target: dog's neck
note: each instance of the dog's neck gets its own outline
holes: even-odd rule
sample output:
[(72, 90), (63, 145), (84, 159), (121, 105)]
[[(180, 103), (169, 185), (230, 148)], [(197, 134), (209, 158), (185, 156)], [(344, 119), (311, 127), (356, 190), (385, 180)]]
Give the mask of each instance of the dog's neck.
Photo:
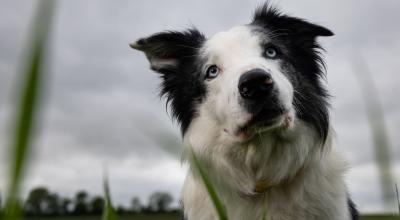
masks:
[(254, 188), (254, 192), (257, 194), (261, 194), (266, 192), (272, 188), (277, 187), (281, 187), (279, 186), (290, 184), (291, 181), (297, 177), (301, 176), (305, 171), (306, 169), (304, 165), (293, 177), (285, 179), (280, 182), (273, 182), (266, 179), (258, 180), (256, 182)]
[[(271, 188), (284, 184), (291, 180), (306, 167), (311, 163), (320, 160), (324, 150), (322, 145), (318, 140), (313, 129), (298, 120), (293, 130), (279, 133), (275, 132), (266, 132), (255, 135), (252, 140), (244, 143), (230, 140), (222, 130), (218, 126), (211, 124), (205, 120), (199, 120), (193, 122), (184, 137), (184, 143), (187, 148), (191, 148), (196, 155), (207, 170), (211, 179), (214, 183), (230, 190), (234, 190), (246, 195), (256, 195), (264, 192)], [(186, 157), (190, 151), (186, 150)]]

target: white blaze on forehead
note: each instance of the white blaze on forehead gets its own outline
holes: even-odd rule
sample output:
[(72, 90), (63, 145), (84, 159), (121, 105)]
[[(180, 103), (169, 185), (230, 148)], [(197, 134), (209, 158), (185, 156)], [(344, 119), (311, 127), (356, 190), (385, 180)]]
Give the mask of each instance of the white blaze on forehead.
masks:
[(252, 57), (260, 57), (261, 53), (261, 40), (259, 36), (255, 34), (250, 26), (238, 26), (226, 31), (217, 33), (206, 42), (203, 49), (203, 53), (206, 57), (208, 62), (223, 65), (219, 68), (222, 68), (229, 65), (233, 62), (243, 59), (248, 59)]

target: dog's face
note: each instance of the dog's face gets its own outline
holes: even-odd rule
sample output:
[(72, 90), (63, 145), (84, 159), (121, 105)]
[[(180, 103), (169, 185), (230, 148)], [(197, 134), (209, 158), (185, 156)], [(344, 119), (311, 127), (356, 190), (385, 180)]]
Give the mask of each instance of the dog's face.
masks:
[(225, 32), (218, 33), (205, 42), (200, 51), (200, 55), (203, 61), (203, 67), (204, 84), (207, 91), (207, 95), (204, 100), (204, 105), (207, 112), (221, 124), (225, 132), (232, 136), (236, 136), (240, 139), (245, 140), (249, 138), (255, 133), (275, 127), (289, 127), (294, 118), (293, 101), (293, 86), (289, 78), (289, 73), (285, 65), (284, 49), (278, 42), (274, 42), (272, 36), (261, 27), (247, 25), (233, 28)]
[(208, 119), (215, 121), (221, 131), (240, 141), (245, 141), (251, 138), (254, 134), (278, 129), (283, 130), (295, 128), (297, 120), (301, 120), (315, 129), (321, 140), (325, 140), (328, 130), (328, 115), (326, 98), (327, 94), (320, 82), (322, 74), (323, 62), (319, 55), (319, 46), (316, 41), (317, 36), (331, 36), (332, 32), (325, 28), (300, 19), (282, 15), (273, 8), (265, 6), (257, 10), (252, 22), (247, 25), (235, 27), (227, 31), (218, 33), (207, 39), (199, 32), (193, 29), (183, 32), (162, 32), (140, 40), (130, 45), (134, 48), (145, 52), (151, 64), (152, 69), (162, 74), (162, 92), (170, 102), (173, 114), (180, 121), (183, 134), (192, 121), (201, 114)]

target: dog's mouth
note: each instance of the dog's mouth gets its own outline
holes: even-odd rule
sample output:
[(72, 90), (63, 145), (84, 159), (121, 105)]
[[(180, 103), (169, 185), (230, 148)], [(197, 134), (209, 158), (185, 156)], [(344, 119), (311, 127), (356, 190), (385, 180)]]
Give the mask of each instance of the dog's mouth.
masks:
[(251, 139), (255, 134), (270, 130), (276, 128), (280, 128), (287, 129), (291, 127), (293, 123), (293, 116), (290, 111), (283, 108), (277, 109), (264, 109), (259, 112), (255, 114), (243, 125), (239, 126), (235, 133), (236, 136), (245, 141)]

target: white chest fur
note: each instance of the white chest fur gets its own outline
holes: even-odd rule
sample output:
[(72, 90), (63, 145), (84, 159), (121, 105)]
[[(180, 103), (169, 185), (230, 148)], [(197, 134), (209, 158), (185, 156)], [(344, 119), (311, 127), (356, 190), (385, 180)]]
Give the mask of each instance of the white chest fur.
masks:
[[(332, 151), (330, 137), (323, 147), (317, 143), (311, 130), (299, 121), (295, 129), (280, 136), (275, 133), (258, 137), (250, 143), (238, 143), (218, 131), (218, 125), (212, 124), (212, 120), (201, 119), (203, 120), (194, 121), (185, 136), (184, 141), (186, 148), (191, 147), (193, 151), (206, 168), (219, 196), (226, 207), (230, 220), (263, 219), (263, 213), (267, 210), (269, 220), (349, 220), (350, 216), (347, 206), (347, 191), (342, 176), (346, 168), (346, 164), (339, 155)], [(182, 194), (185, 216), (190, 220), (203, 220), (218, 219), (213, 205), (203, 185), (202, 181), (192, 169), (187, 175)], [(268, 189), (263, 193), (258, 193), (254, 191), (256, 183), (261, 180), (267, 180), (277, 185)]]

